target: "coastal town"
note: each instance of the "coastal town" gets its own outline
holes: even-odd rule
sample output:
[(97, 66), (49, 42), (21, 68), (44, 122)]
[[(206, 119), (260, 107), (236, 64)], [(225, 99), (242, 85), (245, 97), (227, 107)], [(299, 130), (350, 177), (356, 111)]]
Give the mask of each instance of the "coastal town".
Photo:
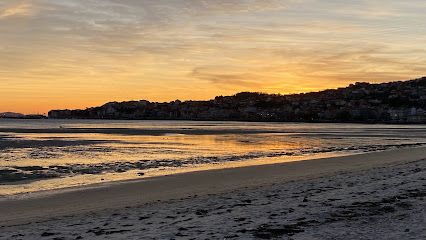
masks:
[(162, 120), (231, 120), (254, 121), (287, 121), (320, 122), (378, 122), (401, 123), (426, 123), (426, 76), (413, 80), (374, 84), (358, 82), (347, 87), (317, 92), (287, 95), (259, 93), (255, 92), (243, 92), (230, 96), (218, 96), (214, 99), (207, 101), (176, 101), (160, 103), (145, 100), (120, 102), (110, 102), (98, 107), (94, 107), (83, 110), (53, 110), (49, 112), (49, 118), (68, 119), (72, 118), (81, 119), (139, 119)]

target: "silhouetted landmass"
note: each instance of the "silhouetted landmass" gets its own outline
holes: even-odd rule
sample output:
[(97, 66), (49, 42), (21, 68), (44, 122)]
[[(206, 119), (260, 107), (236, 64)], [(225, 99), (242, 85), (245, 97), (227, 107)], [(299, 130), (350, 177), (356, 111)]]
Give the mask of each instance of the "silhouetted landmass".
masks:
[(228, 120), (261, 121), (348, 122), (426, 123), (426, 77), (412, 80), (377, 84), (359, 82), (344, 88), (307, 93), (287, 95), (259, 93), (255, 92), (243, 92), (230, 96), (219, 96), (212, 100), (206, 101), (188, 101), (182, 102), (178, 100), (164, 103), (150, 102), (146, 100), (122, 102), (110, 102), (98, 107), (89, 108), (84, 110), (53, 110), (49, 112), (49, 118), (109, 119), (134, 119), (171, 120)]
[(0, 114), (0, 118), (8, 118), (25, 119), (38, 119), (45, 118), (47, 117), (43, 115), (35, 114), (25, 115), (21, 113), (9, 112), (3, 112), (1, 113)]

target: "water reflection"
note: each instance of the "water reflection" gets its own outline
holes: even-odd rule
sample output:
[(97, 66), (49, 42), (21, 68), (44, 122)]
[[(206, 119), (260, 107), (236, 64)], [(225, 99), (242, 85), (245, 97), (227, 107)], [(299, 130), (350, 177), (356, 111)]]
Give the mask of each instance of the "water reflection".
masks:
[[(426, 143), (425, 129), (417, 126), (400, 128), (393, 126), (382, 128), (360, 125), (353, 129), (351, 125), (301, 125), (289, 124), (286, 129), (282, 124), (245, 123), (237, 128), (244, 130), (257, 128), (258, 133), (248, 133), (243, 131), (239, 134), (234, 132), (227, 133), (225, 130), (219, 134), (194, 134), (194, 128), (226, 129), (235, 127), (236, 123), (195, 123), (175, 124), (146, 124), (141, 128), (183, 129), (187, 128), (188, 134), (167, 133), (158, 135), (97, 133), (89, 132), (62, 133), (42, 131), (38, 133), (24, 133), (13, 130), (7, 131), (3, 129), (0, 135), (0, 195), (11, 197), (14, 194), (47, 190), (114, 181), (134, 179), (192, 171), (273, 163), (323, 157), (353, 154), (368, 151), (375, 151), (404, 146), (414, 146)], [(105, 123), (97, 124), (91, 122), (79, 125), (83, 127), (104, 127)], [(135, 124), (126, 122), (127, 126), (140, 129), (141, 122)], [(271, 130), (284, 129), (280, 132), (267, 132)]]

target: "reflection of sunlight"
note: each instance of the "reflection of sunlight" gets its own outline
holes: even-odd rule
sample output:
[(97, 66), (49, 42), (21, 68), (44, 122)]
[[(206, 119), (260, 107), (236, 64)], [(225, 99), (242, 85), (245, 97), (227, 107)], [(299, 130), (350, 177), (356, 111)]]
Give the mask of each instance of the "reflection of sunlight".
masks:
[[(199, 134), (168, 134), (159, 136), (91, 133), (3, 133), (0, 144), (0, 169), (13, 171), (24, 174), (38, 174), (42, 177), (21, 181), (7, 182), (0, 185), (0, 195), (39, 191), (115, 181), (137, 179), (193, 171), (276, 163), (359, 153), (364, 151), (381, 150), (400, 144), (425, 143), (424, 138), (415, 135), (417, 131), (395, 130), (390, 136), (381, 137), (382, 129), (368, 125), (363, 128), (338, 125), (316, 125), (300, 124), (296, 125), (288, 124), (287, 129), (294, 129), (280, 133), (232, 134), (203, 135)], [(167, 125), (167, 128), (234, 128), (236, 123), (227, 123), (220, 126), (208, 123), (184, 123), (187, 125)], [(259, 128), (269, 130), (273, 128), (286, 128), (283, 124), (254, 123), (250, 126), (245, 123), (239, 128), (244, 129)], [(54, 174), (55, 178), (42, 178), (43, 174)], [(377, 137), (364, 137), (366, 133)], [(30, 167), (27, 171), (21, 167)], [(37, 170), (29, 170), (37, 166)], [(415, 136), (409, 138), (407, 134)]]
[(212, 170), (217, 169), (232, 168), (270, 164), (315, 159), (329, 157), (343, 156), (347, 154), (339, 153), (335, 154), (306, 155), (304, 156), (282, 156), (274, 158), (263, 158), (231, 162), (225, 162), (205, 164), (191, 165), (183, 167), (166, 167), (144, 170), (143, 172), (143, 176), (140, 176), (141, 170), (132, 170), (121, 173), (116, 172), (101, 174), (103, 175), (77, 175), (70, 177), (50, 179), (24, 183), (20, 183), (19, 185), (0, 185), (0, 199), (2, 196), (14, 198), (25, 197), (25, 194), (58, 189), (69, 190), (74, 187), (84, 186), (92, 184), (99, 184), (109, 182), (132, 180), (176, 174), (190, 172)]

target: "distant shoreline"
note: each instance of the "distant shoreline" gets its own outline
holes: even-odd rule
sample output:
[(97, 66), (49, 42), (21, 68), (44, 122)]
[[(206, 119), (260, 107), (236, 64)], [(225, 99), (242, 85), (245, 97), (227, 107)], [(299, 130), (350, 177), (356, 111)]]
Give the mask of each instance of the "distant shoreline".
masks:
[(314, 123), (325, 124), (329, 123), (332, 124), (361, 124), (372, 125), (376, 124), (395, 125), (426, 125), (426, 123), (416, 122), (402, 122), (380, 121), (352, 121), (348, 122), (330, 121), (292, 121), (260, 120), (228, 119), (230, 120), (218, 119), (132, 119), (124, 118), (120, 119), (112, 118), (52, 118), (48, 117), (40, 118), (12, 118), (0, 117), (0, 119), (6, 119), (11, 120), (9, 119), (26, 120), (88, 120), (111, 121), (173, 121), (204, 122), (236, 122), (251, 123), (249, 122), (258, 123), (311, 123), (316, 124)]
[(48, 116), (52, 118), (64, 119), (68, 118), (87, 119), (104, 119), (165, 120), (188, 120), (227, 121), (234, 120), (238, 121), (269, 122), (311, 122), (356, 123), (426, 123), (426, 77), (413, 80), (375, 84), (357, 82), (343, 88), (291, 95), (269, 94), (258, 92), (241, 92), (231, 96), (218, 96), (211, 100), (199, 101), (183, 101), (177, 100), (169, 102), (151, 102), (147, 100), (116, 102), (109, 102), (99, 106), (82, 109), (74, 109), (50, 110)]

